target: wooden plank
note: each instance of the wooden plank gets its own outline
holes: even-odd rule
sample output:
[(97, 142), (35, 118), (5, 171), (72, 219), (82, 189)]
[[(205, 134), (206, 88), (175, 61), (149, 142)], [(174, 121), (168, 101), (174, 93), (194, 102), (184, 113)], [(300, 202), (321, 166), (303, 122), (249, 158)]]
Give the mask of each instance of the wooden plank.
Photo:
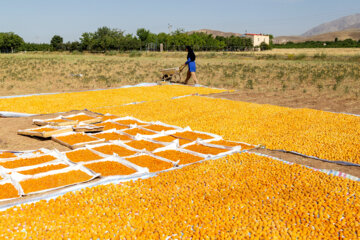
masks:
[(56, 138), (57, 137), (52, 137), (52, 139), (53, 141), (65, 146), (73, 150), (78, 148), (83, 147), (86, 145), (92, 144), (96, 144), (100, 143), (105, 142), (105, 139), (101, 139), (88, 142), (79, 143), (77, 144), (71, 145)]
[(80, 122), (80, 123), (87, 124), (91, 124), (98, 123), (102, 122), (102, 118), (100, 117), (97, 117), (97, 118), (81, 121)]
[(103, 131), (104, 127), (105, 126), (91, 126), (91, 128), (89, 127), (84, 126), (80, 127), (74, 126), (73, 128), (75, 132), (99, 132)]
[(34, 136), (44, 138), (48, 138), (52, 136), (53, 135), (69, 132), (71, 132), (73, 131), (72, 128), (65, 128), (63, 129), (54, 129), (54, 131), (45, 131), (41, 132), (35, 131), (31, 131), (31, 129), (22, 130), (18, 130), (17, 134), (18, 133), (20, 135), (30, 136)]

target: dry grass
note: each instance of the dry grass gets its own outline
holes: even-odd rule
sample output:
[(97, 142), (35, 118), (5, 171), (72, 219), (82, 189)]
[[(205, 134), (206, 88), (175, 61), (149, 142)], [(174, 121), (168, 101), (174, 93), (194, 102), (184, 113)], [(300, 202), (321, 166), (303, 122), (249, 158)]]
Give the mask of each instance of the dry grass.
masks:
[[(357, 99), (360, 95), (360, 70), (359, 66), (360, 56), (360, 49), (277, 49), (270, 51), (257, 53), (252, 52), (230, 53), (210, 52), (198, 53), (198, 77), (203, 85), (230, 88), (244, 91), (261, 92), (272, 92), (276, 94), (289, 93), (293, 94), (310, 93), (314, 95), (323, 94), (341, 96), (350, 96)], [(117, 53), (111, 52), (106, 55), (102, 54), (34, 53), (0, 55), (0, 95), (8, 95), (41, 92), (54, 92), (73, 91), (86, 89), (107, 88), (115, 87), (127, 84), (134, 84), (142, 82), (152, 82), (160, 80), (161, 75), (159, 69), (179, 66), (185, 61), (186, 53), (182, 52), (160, 53)]]

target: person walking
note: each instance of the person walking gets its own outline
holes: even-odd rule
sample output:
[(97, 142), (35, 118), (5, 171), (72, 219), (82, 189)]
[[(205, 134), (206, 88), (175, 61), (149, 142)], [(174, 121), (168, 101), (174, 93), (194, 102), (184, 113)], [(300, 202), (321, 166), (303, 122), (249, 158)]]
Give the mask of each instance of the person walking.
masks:
[(195, 71), (196, 73), (196, 66), (195, 61), (196, 57), (194, 52), (190, 46), (186, 46), (186, 51), (188, 52), (187, 56), (187, 60), (184, 65), (184, 66), (188, 65), (188, 69), (187, 76), (185, 80), (184, 84), (187, 84), (190, 78), (192, 77), (195, 83), (195, 84), (199, 84), (199, 83), (196, 76)]

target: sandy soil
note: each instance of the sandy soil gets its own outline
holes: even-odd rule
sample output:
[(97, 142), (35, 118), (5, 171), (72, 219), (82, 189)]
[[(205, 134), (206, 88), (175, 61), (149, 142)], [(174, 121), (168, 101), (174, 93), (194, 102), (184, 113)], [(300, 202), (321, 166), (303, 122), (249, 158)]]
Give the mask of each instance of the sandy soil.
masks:
[(36, 137), (32, 137), (20, 135), (17, 134), (17, 131), (35, 127), (37, 126), (32, 124), (32, 119), (36, 118), (39, 119), (44, 119), (56, 117), (60, 115), (75, 114), (81, 112), (87, 113), (92, 116), (98, 116), (95, 113), (84, 110), (85, 111), (71, 111), (66, 113), (62, 113), (39, 115), (34, 116), (30, 117), (12, 118), (0, 118), (0, 149), (3, 150), (24, 151), (27, 150), (36, 150), (40, 148), (57, 149), (60, 151), (66, 151), (70, 150), (70, 149), (49, 139), (44, 139)]
[(295, 108), (308, 108), (327, 111), (342, 113), (360, 114), (360, 107), (359, 100), (353, 97), (345, 96), (340, 96), (321, 94), (316, 95), (297, 92), (287, 92), (279, 94), (272, 92), (257, 92), (240, 90), (230, 93), (222, 93), (206, 95), (209, 96), (219, 98), (223, 98), (231, 100), (249, 102), (263, 104), (268, 104), (281, 106)]

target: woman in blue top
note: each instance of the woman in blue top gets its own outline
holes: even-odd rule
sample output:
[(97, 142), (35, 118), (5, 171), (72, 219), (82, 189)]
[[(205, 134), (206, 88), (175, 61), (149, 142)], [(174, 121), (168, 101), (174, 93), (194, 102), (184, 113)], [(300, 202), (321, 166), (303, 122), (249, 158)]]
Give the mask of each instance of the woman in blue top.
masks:
[(190, 46), (186, 46), (186, 49), (188, 53), (187, 58), (187, 60), (183, 66), (188, 65), (188, 68), (187, 77), (184, 83), (185, 84), (187, 84), (191, 76), (194, 80), (195, 84), (198, 84), (198, 80), (197, 80), (195, 72), (196, 72), (196, 67), (195, 60), (196, 56), (195, 56), (194, 52)]

